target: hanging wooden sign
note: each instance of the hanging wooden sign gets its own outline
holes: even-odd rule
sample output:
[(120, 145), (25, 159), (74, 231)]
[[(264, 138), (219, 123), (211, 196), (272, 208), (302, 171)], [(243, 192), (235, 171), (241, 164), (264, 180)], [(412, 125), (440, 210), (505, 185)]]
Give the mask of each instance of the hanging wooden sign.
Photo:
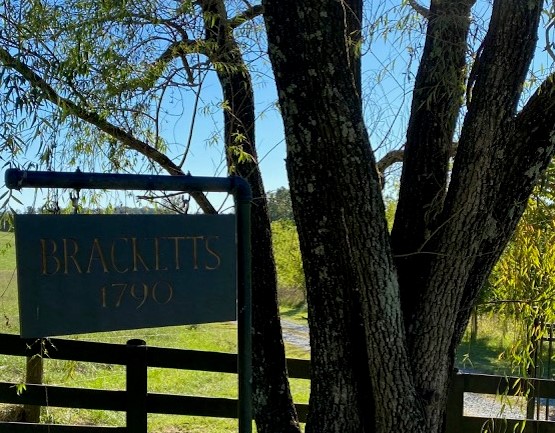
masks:
[(236, 236), (234, 215), (17, 215), (15, 223), (21, 332), (22, 337), (38, 337), (115, 330), (227, 321), (236, 319)]

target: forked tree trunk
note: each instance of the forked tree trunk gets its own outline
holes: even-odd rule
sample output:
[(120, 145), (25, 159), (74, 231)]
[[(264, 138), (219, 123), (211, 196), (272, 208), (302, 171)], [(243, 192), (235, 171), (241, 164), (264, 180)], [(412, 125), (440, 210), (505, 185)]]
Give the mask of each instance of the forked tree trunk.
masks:
[(456, 119), (462, 107), (470, 10), (475, 0), (431, 0), (426, 43), (415, 85), (414, 99), (407, 137), (400, 198), (391, 241), (388, 235), (378, 179), (353, 76), (347, 39), (351, 1), (313, 0), (266, 0), (264, 4), (269, 46), (285, 127), (289, 181), (306, 277), (312, 349), (312, 383), (308, 432), (443, 432), (447, 392), (457, 346), (479, 292), (520, 218), (532, 188), (554, 153), (552, 138), (555, 122), (554, 79), (550, 77), (520, 111), (516, 112), (521, 90), (534, 50), (543, 1), (495, 0), (489, 29), (470, 77), (471, 96), (450, 177), (448, 173)]
[(285, 126), (287, 142), (287, 165), (294, 211), (298, 229), (308, 291), (309, 322), (311, 335), (311, 396), (307, 432), (364, 432), (423, 431), (424, 423), (411, 382), (409, 362), (406, 355), (397, 281), (391, 255), (379, 181), (362, 117), (360, 101), (351, 69), (345, 67), (351, 57), (340, 24), (344, 22), (349, 9), (340, 2), (299, 2), (291, 0), (264, 3), (270, 49)]

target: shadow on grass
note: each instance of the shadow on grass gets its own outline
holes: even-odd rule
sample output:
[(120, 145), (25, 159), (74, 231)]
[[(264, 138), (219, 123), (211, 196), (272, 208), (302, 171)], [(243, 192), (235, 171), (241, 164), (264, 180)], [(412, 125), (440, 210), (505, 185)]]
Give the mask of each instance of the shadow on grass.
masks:
[(456, 367), (463, 370), (487, 374), (503, 375), (511, 373), (511, 365), (504, 355), (506, 348), (499, 345), (499, 339), (485, 336), (476, 339), (473, 343), (469, 339), (465, 339), (459, 346), (456, 353)]
[(295, 306), (284, 306), (280, 307), (280, 315), (282, 319), (287, 319), (287, 320), (306, 325), (308, 324), (307, 319), (308, 319), (307, 314), (307, 309), (306, 304), (302, 303)]

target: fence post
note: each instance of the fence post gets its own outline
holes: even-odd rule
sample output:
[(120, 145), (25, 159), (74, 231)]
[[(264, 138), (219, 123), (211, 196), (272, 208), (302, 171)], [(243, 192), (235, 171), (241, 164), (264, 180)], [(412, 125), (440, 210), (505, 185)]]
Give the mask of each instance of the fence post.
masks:
[(132, 339), (127, 342), (126, 390), (127, 404), (126, 421), (127, 431), (130, 433), (147, 433), (147, 409), (146, 405), (147, 393), (147, 366), (146, 341), (139, 339)]
[[(538, 316), (534, 320), (531, 336), (531, 347), (529, 355), (531, 362), (527, 369), (528, 378), (538, 378), (540, 356), (539, 355), (542, 349), (541, 338), (543, 325), (542, 321)], [(528, 381), (527, 410), (526, 418), (531, 420), (540, 418), (535, 416), (535, 411), (536, 405), (538, 402), (538, 412), (539, 410), (539, 403), (536, 398), (538, 390), (534, 386), (530, 386), (530, 381)]]
[[(33, 354), (26, 357), (26, 372), (25, 383), (32, 384), (43, 384), (43, 355), (44, 351), (43, 348), (44, 341), (40, 339), (32, 343), (33, 350), (37, 343), (38, 345), (38, 350)], [(41, 406), (35, 405), (24, 405), (24, 417), (26, 422), (33, 423), (39, 423), (40, 421)]]
[(464, 376), (458, 373), (456, 368), (451, 377), (451, 382), (448, 394), (446, 412), (446, 433), (457, 433), (465, 431), (463, 427), (464, 395)]

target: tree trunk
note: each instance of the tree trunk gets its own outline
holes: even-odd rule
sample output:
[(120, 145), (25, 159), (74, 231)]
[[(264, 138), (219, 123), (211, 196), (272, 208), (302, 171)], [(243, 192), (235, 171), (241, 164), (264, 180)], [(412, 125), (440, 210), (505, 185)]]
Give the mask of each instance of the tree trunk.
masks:
[[(253, 325), (253, 392), (254, 414), (257, 428), (260, 433), (299, 433), (300, 429), (288, 382), (277, 298), (277, 280), (272, 245), (271, 229), (266, 197), (258, 164), (255, 142), (255, 120), (254, 97), (250, 76), (226, 17), (225, 6), (221, 0), (204, 0), (202, 4), (206, 24), (206, 39), (217, 47), (209, 56), (212, 63), (224, 66), (216, 68), (226, 103), (224, 111), (225, 145), (230, 172), (246, 178), (252, 187), (253, 200), (251, 209), (252, 229), (251, 243), (252, 247)], [(238, 152), (245, 152), (249, 157), (245, 160), (239, 160)]]
[(472, 307), (471, 320), (471, 325), (470, 340), (471, 344), (475, 344), (477, 342), (478, 334), (478, 311), (477, 306)]
[(470, 10), (475, 0), (431, 0), (426, 43), (415, 85), (399, 200), (391, 242), (388, 235), (374, 159), (364, 125), (351, 63), (351, 53), (345, 35), (350, 33), (349, 2), (306, 0), (265, 0), (264, 5), (270, 52), (284, 122), (287, 146), (287, 167), (306, 277), (312, 350), (312, 385), (307, 432), (441, 432), (444, 428), (446, 398), (457, 346), (479, 292), (520, 218), (532, 188), (554, 153), (552, 137), (555, 122), (554, 81), (551, 76), (517, 114), (521, 89), (534, 51), (542, 1), (495, 0), (489, 30), (470, 75), (466, 115), (451, 173), (449, 163), (456, 121), (462, 106)]
[(423, 431), (424, 424), (409, 374), (410, 368), (404, 346), (404, 334), (398, 297), (398, 287), (391, 256), (379, 182), (362, 117), (357, 91), (350, 69), (341, 66), (349, 63), (351, 54), (345, 44), (344, 30), (338, 29), (338, 23), (344, 23), (349, 9), (340, 2), (304, 1), (266, 1), (265, 7), (270, 53), (278, 87), (287, 140), (287, 165), (294, 211), (299, 233), (307, 286), (311, 340), (311, 396), (307, 432), (362, 432)]

